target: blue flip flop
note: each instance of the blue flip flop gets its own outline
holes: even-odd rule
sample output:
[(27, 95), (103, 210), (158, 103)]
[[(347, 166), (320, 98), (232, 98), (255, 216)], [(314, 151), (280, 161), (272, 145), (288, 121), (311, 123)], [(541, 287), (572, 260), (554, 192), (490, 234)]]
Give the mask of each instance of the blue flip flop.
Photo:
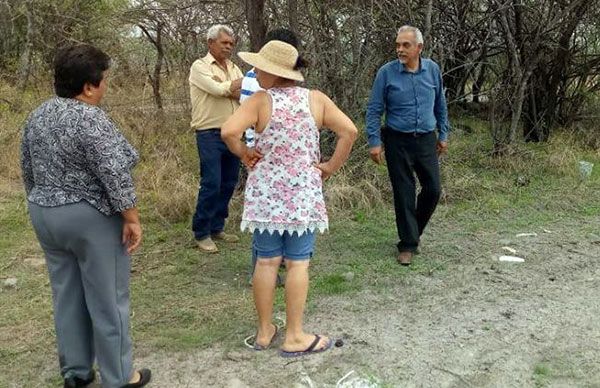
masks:
[(302, 351), (294, 351), (292, 352), (281, 349), (280, 352), (280, 356), (285, 358), (289, 358), (298, 357), (306, 355), (319, 353), (324, 352), (330, 349), (334, 345), (334, 341), (330, 338), (324, 347), (315, 350), (315, 348), (322, 338), (319, 335), (315, 334), (315, 339), (306, 350)]

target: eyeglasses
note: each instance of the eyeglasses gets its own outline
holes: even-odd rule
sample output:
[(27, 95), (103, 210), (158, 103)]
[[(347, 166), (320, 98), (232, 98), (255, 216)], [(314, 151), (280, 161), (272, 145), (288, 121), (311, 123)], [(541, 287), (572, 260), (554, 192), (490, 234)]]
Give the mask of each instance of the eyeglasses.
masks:
[(415, 45), (413, 42), (407, 41), (403, 41), (401, 42), (396, 42), (396, 48), (400, 48), (401, 47), (405, 49), (409, 49), (413, 47)]

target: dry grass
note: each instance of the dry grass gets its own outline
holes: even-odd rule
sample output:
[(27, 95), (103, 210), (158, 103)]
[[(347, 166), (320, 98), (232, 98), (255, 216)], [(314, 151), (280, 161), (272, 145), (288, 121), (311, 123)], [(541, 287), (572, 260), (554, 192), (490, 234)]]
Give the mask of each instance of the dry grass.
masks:
[[(105, 107), (140, 153), (141, 161), (134, 173), (141, 206), (145, 233), (144, 247), (133, 259), (132, 287), (133, 329), (136, 344), (149, 352), (164, 346), (169, 350), (204, 347), (221, 340), (238, 344), (252, 328), (253, 313), (246, 276), (249, 258), (249, 235), (242, 235), (242, 242), (218, 255), (204, 256), (194, 250), (189, 229), (189, 220), (195, 204), (198, 184), (198, 163), (194, 137), (188, 127), (188, 113), (184, 103), (169, 102), (163, 115), (156, 115), (150, 101), (139, 102), (139, 92), (113, 87), (107, 97)], [(471, 133), (456, 132), (452, 138), (450, 154), (441, 161), (445, 196), (431, 228), (443, 228), (438, 241), (430, 245), (430, 258), (409, 270), (428, 274), (439, 269), (455, 245), (465, 243), (465, 232), (481, 230), (504, 221), (514, 228), (554, 222), (563, 215), (579, 214), (597, 221), (598, 207), (595, 198), (600, 180), (600, 151), (582, 147), (577, 134), (556, 134), (550, 143), (541, 145), (517, 144), (510, 156), (494, 159), (490, 157), (491, 146), (484, 122), (476, 122)], [(6, 311), (0, 317), (0, 386), (8, 383), (4, 376), (16, 375), (23, 381), (42, 381), (40, 376), (56, 376), (55, 346), (53, 337), (50, 290), (45, 270), (28, 265), (23, 259), (42, 255), (27, 219), (20, 181), (19, 158), (20, 128), (28, 112), (48, 96), (50, 92), (37, 91), (21, 97), (13, 88), (0, 84), (0, 93), (9, 100), (22, 100), (21, 109), (15, 110), (0, 100), (0, 276), (15, 276), (20, 280), (17, 289), (1, 291), (0, 298)], [(390, 186), (385, 166), (376, 166), (368, 160), (366, 142), (362, 133), (347, 165), (325, 184), (325, 193), (332, 218), (332, 232), (320, 239), (318, 269), (311, 294), (352, 291), (352, 287), (345, 287), (340, 274), (352, 270), (360, 286), (375, 288), (396, 285), (399, 277), (407, 271), (390, 260), (372, 260), (388, 248), (390, 257), (395, 251), (391, 243), (395, 238)], [(597, 163), (589, 185), (578, 182), (577, 161), (582, 158)], [(238, 191), (231, 204), (229, 225), (239, 225), (243, 197)], [(57, 386), (57, 381), (45, 380), (47, 386)]]
[[(165, 106), (163, 113), (157, 114), (147, 87), (140, 83), (138, 91), (113, 85), (105, 98), (104, 107), (123, 130), (126, 136), (139, 151), (141, 160), (134, 173), (143, 214), (148, 219), (156, 219), (166, 223), (186, 222), (194, 211), (198, 185), (198, 162), (194, 136), (189, 127), (189, 116), (186, 90), (177, 84), (164, 84)], [(510, 155), (498, 158), (490, 158), (491, 144), (484, 122), (473, 119), (456, 120), (456, 128), (469, 127), (469, 133), (458, 131), (452, 136), (450, 153), (441, 160), (444, 191), (443, 203), (475, 199), (484, 191), (509, 191), (520, 185), (525, 185), (542, 175), (548, 179), (577, 176), (577, 162), (583, 153), (596, 161), (600, 156), (598, 150), (582, 151), (582, 132), (556, 133), (548, 144), (515, 144)], [(331, 212), (363, 211), (368, 212), (390, 202), (391, 190), (385, 167), (372, 164), (369, 159), (365, 136), (361, 133), (348, 163), (325, 184), (325, 194)], [(0, 178), (9, 182), (19, 181), (19, 161), (20, 129), (28, 113), (49, 95), (49, 90), (40, 89), (21, 96), (13, 87), (0, 83), (0, 91), (4, 97), (0, 102), (0, 147)], [(241, 192), (233, 200), (231, 213), (235, 222), (241, 209)]]
[(0, 82), (0, 179), (8, 181), (14, 181), (20, 179), (19, 151), (19, 147), (21, 139), (21, 128), (32, 108), (38, 105), (44, 98), (43, 94), (36, 91), (29, 91), (25, 93), (21, 93), (15, 88)]

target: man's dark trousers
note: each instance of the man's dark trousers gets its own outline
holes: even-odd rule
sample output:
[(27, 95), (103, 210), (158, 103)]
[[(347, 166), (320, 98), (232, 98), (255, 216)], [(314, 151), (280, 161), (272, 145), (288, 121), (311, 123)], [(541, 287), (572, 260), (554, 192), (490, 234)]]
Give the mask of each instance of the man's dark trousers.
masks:
[(240, 161), (227, 147), (221, 138), (219, 128), (206, 130), (196, 131), (196, 139), (200, 162), (200, 185), (195, 213), (193, 218), (192, 227), (195, 238), (199, 240), (224, 230), (225, 220), (228, 216), (228, 206), (238, 180)]
[[(393, 130), (389, 128), (382, 128), (382, 134), (388, 171), (393, 190), (397, 229), (399, 239), (398, 248), (399, 252), (408, 251), (413, 252), (417, 249), (420, 237), (423, 232), (437, 205), (441, 192), (439, 164), (436, 148), (437, 138), (434, 132), (425, 134), (405, 133)], [(416, 199), (415, 172), (422, 189)]]

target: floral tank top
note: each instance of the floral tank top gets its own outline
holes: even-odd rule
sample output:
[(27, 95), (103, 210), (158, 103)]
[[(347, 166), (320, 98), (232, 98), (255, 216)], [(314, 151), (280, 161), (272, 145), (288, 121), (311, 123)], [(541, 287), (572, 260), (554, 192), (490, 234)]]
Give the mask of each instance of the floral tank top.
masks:
[(319, 132), (309, 108), (309, 89), (297, 87), (267, 89), (272, 101), (272, 112), (270, 121), (262, 132), (255, 135), (256, 143), (255, 147), (263, 156), (249, 173), (245, 190), (244, 208), (241, 225), (241, 230), (279, 232), (295, 232), (299, 235), (317, 230), (323, 233), (328, 227), (328, 219), (323, 196), (321, 174), (316, 165), (320, 160)]

